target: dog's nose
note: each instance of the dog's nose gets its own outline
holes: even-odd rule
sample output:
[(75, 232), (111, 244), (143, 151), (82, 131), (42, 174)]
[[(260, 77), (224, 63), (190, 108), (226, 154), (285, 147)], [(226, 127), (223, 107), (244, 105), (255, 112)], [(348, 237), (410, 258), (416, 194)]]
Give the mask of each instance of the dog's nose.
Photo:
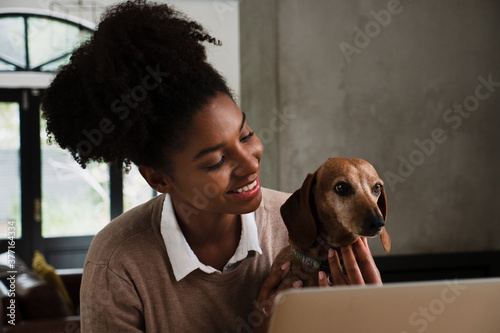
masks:
[(363, 227), (363, 236), (374, 236), (378, 234), (381, 231), (385, 225), (385, 221), (383, 217), (382, 216), (378, 214), (374, 216), (370, 216), (365, 219)]

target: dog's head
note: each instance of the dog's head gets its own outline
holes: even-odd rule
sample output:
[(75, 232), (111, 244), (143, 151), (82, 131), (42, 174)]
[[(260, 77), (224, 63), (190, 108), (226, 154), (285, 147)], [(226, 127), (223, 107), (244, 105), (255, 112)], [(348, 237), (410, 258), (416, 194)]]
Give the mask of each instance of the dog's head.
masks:
[(281, 208), (281, 214), (288, 230), (291, 242), (300, 248), (305, 249), (310, 247), (315, 241), (319, 240), (333, 247), (346, 246), (353, 243), (360, 237), (373, 237), (380, 234), (385, 251), (390, 252), (390, 238), (385, 228), (387, 209), (386, 196), (382, 180), (378, 176), (372, 165), (362, 159), (331, 158), (318, 168), (315, 173), (307, 176), (301, 188), (294, 192)]

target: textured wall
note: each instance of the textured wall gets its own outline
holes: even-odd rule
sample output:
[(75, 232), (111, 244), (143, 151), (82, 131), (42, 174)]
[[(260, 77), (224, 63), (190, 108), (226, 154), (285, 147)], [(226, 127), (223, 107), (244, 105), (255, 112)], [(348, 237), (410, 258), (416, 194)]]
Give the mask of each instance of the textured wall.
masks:
[[(393, 239), (393, 253), (422, 253), (490, 250), (500, 250), (500, 211), (497, 193), (500, 186), (497, 175), (500, 165), (500, 155), (498, 151), (500, 115), (500, 3), (496, 1), (405, 1), (277, 0), (268, 8), (276, 13), (274, 24), (257, 17), (253, 23), (261, 33), (260, 41), (265, 40), (263, 31), (267, 29), (276, 39), (276, 45), (248, 42), (242, 34), (242, 107), (258, 103), (259, 127), (269, 124), (273, 116), (272, 108), (276, 107), (286, 121), (270, 143), (272, 154), (266, 154), (264, 163), (269, 163), (262, 176), (264, 184), (286, 191), (292, 191), (299, 187), (306, 174), (314, 170), (330, 156), (361, 157), (373, 163), (386, 184), (389, 208), (388, 229)], [(267, 93), (275, 97), (278, 103), (259, 104), (259, 92), (245, 95), (249, 88), (260, 86), (246, 81), (252, 72), (265, 80), (258, 63), (276, 64), (276, 77)], [(241, 15), (242, 29), (248, 31), (249, 25), (244, 24), (243, 13), (256, 11), (242, 1)], [(245, 52), (244, 46), (260, 48), (255, 59)], [(372, 241), (374, 254), (383, 253), (378, 241)], [(274, 47), (268, 55), (264, 51)]]
[(240, 35), (241, 79), (241, 108), (247, 115), (247, 121), (263, 142), (265, 149), (265, 156), (261, 168), (261, 182), (268, 188), (278, 189), (279, 150), (279, 134), (286, 128), (277, 122), (275, 113), (279, 106), (278, 95), (277, 37), (277, 9), (275, 0), (240, 0)]

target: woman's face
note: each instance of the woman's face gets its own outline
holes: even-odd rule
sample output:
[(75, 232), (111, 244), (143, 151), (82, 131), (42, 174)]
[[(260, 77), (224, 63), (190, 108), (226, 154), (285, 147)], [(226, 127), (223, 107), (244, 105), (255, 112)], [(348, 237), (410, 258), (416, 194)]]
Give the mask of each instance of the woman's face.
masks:
[(246, 123), (245, 116), (229, 96), (221, 94), (214, 98), (201, 110), (194, 116), (192, 124), (185, 134), (189, 138), (184, 150), (171, 156), (172, 174), (168, 177), (169, 191), (177, 213), (185, 219), (192, 215), (197, 215), (201, 212), (206, 212), (228, 214), (242, 214), (256, 210), (260, 204), (262, 196), (258, 177), (263, 150), (263, 144)]

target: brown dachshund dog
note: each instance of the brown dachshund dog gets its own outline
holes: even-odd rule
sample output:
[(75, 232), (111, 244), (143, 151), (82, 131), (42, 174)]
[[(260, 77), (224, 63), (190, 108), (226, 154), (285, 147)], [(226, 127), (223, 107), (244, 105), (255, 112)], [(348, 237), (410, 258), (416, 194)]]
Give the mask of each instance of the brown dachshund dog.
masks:
[(383, 183), (371, 164), (361, 159), (330, 158), (317, 169), (315, 173), (307, 176), (301, 188), (294, 192), (282, 206), (280, 210), (284, 222), (288, 230), (290, 245), (282, 249), (275, 259), (271, 270), (277, 269), (286, 262), (292, 263), (290, 272), (280, 285), (280, 288), (298, 279), (303, 281), (303, 286), (318, 286), (318, 271), (330, 272), (327, 257), (328, 249), (347, 246), (357, 241), (359, 237), (373, 237), (380, 235), (385, 252), (390, 252), (390, 238), (385, 228), (387, 209), (386, 197)]

